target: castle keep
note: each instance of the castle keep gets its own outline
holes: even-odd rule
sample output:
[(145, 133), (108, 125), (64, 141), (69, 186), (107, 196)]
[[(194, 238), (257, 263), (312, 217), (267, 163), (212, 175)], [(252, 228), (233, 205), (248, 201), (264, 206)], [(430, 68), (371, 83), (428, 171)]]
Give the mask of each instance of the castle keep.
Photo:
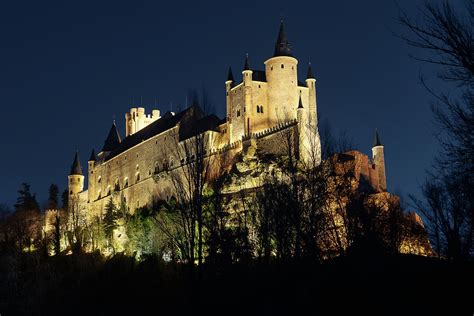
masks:
[[(230, 68), (225, 82), (226, 100), (226, 117), (221, 119), (214, 115), (206, 115), (196, 104), (178, 113), (168, 112), (162, 114), (157, 108), (147, 115), (144, 108), (132, 108), (125, 116), (125, 132), (123, 140), (114, 122), (112, 125), (102, 148), (98, 154), (93, 150), (87, 162), (87, 190), (84, 182), (85, 178), (77, 152), (68, 178), (70, 203), (80, 202), (80, 208), (89, 213), (101, 213), (111, 196), (123, 198), (131, 210), (147, 205), (153, 197), (168, 198), (174, 194), (169, 173), (177, 172), (196, 157), (183, 151), (184, 145), (198, 135), (205, 141), (204, 155), (208, 158), (225, 156), (225, 160), (230, 163), (250, 146), (270, 153), (281, 154), (278, 150), (281, 134), (291, 131), (293, 145), (300, 161), (317, 165), (321, 162), (321, 148), (318, 127), (316, 82), (311, 66), (307, 68), (304, 82), (298, 81), (298, 61), (293, 55), (282, 24), (281, 24), (273, 55), (264, 62), (264, 70), (252, 69), (247, 55), (245, 59), (241, 80), (236, 80)], [(364, 176), (376, 192), (386, 191), (386, 184), (383, 147), (377, 134), (373, 150), (373, 162), (367, 156), (359, 153), (351, 155), (357, 159), (359, 173)]]

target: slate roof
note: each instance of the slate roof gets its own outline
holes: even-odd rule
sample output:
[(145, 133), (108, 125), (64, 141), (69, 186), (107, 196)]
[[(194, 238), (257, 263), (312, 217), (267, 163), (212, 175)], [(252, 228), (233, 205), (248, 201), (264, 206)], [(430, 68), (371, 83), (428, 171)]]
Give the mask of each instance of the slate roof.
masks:
[(73, 163), (71, 166), (70, 175), (83, 175), (82, 170), (79, 159), (78, 151), (76, 151)]
[(290, 45), (286, 36), (284, 29), (283, 21), (281, 21), (278, 37), (275, 46), (274, 57), (279, 56), (288, 56), (293, 57), (291, 50)]
[(148, 139), (174, 127), (179, 124), (179, 141), (181, 141), (208, 130), (216, 130), (221, 121), (216, 115), (208, 115), (207, 117), (197, 105), (193, 105), (188, 108), (174, 115), (170, 112), (166, 112), (162, 117), (135, 133), (127, 137), (115, 148), (111, 152), (106, 158), (106, 161), (116, 156)]
[(373, 147), (380, 146), (382, 146), (382, 144), (381, 144), (378, 131), (376, 130), (375, 132), (374, 143)]
[(103, 152), (109, 152), (113, 150), (121, 143), (121, 139), (118, 131), (114, 121), (110, 129), (107, 137), (104, 143), (104, 145), (102, 149)]

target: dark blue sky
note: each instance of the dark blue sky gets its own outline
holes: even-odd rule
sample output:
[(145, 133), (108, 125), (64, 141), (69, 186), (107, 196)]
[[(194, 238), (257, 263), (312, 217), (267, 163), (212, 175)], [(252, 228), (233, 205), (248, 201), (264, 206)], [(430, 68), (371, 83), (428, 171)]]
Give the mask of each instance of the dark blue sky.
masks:
[[(49, 183), (56, 183), (64, 190), (75, 149), (79, 149), (83, 168), (92, 148), (101, 149), (114, 114), (123, 136), (124, 132), (124, 113), (133, 105), (139, 105), (141, 96), (148, 113), (155, 101), (162, 111), (184, 103), (188, 88), (207, 89), (212, 103), (222, 117), (225, 109), (225, 94), (224, 83), (228, 66), (232, 65), (235, 77), (240, 77), (245, 53), (249, 53), (252, 68), (263, 69), (263, 62), (272, 55), (280, 18), (284, 17), (287, 35), (299, 64), (299, 78), (304, 79), (308, 61), (312, 62), (318, 89), (318, 109), (321, 120), (328, 120), (335, 131), (346, 131), (360, 151), (370, 154), (374, 131), (378, 127), (385, 150), (387, 181), (390, 191), (405, 194), (418, 191), (418, 187), (438, 150), (430, 108), (430, 96), (419, 83), (418, 76), (420, 70), (428, 74), (433, 70), (408, 57), (413, 50), (391, 34), (390, 30), (399, 31), (395, 20), (398, 11), (393, 1), (273, 1), (269, 2), (233, 1), (204, 2), (196, 1), (91, 1), (11, 1), (0, 4), (0, 105), (2, 121), (0, 125), (0, 203), (14, 204), (20, 182), (29, 182), (42, 203), (46, 199)], [(398, 1), (409, 12), (415, 13), (415, 1)]]

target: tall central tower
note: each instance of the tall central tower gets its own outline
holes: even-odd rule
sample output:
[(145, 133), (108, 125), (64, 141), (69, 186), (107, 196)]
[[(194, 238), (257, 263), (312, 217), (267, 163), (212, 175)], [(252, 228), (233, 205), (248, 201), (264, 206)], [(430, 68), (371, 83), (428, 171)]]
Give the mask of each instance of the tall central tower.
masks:
[(272, 126), (285, 121), (291, 120), (296, 118), (296, 108), (298, 104), (298, 98), (299, 96), (297, 86), (298, 86), (297, 67), (298, 61), (292, 55), (290, 46), (284, 28), (283, 22), (281, 22), (278, 37), (275, 46), (274, 55), (265, 62), (265, 71), (268, 84), (268, 95), (269, 115), (268, 113), (269, 124)]

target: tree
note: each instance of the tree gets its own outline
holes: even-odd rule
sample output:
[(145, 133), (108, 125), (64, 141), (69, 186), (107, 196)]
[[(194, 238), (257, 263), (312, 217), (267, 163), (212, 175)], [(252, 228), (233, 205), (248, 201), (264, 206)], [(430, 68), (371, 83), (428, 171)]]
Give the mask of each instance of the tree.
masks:
[(462, 260), (473, 254), (474, 215), (474, 180), (472, 176), (474, 172), (474, 48), (473, 40), (474, 1), (467, 1), (466, 15), (456, 9), (447, 1), (440, 5), (426, 2), (421, 9), (419, 20), (412, 19), (406, 12), (400, 11), (399, 23), (408, 30), (408, 35), (398, 35), (411, 46), (422, 49), (426, 56), (416, 56), (415, 59), (439, 66), (438, 80), (453, 84), (449, 95), (429, 88), (422, 76), (422, 82), (434, 98), (435, 102), (432, 107), (433, 113), (439, 128), (438, 139), (441, 145), (441, 153), (435, 162), (434, 169), (422, 187), (424, 202), (412, 196), (412, 200), (428, 220), (429, 228), (437, 249), (451, 259)]
[(17, 201), (14, 206), (16, 211), (16, 212), (27, 211), (39, 211), (39, 206), (37, 201), (36, 200), (36, 196), (30, 192), (30, 185), (26, 183), (22, 183), (20, 188), (18, 191), (19, 197), (18, 195)]
[(58, 209), (59, 204), (58, 203), (58, 199), (59, 189), (57, 185), (53, 184), (51, 184), (48, 191), (49, 195), (48, 196), (47, 204), (46, 208), (50, 210), (53, 209)]
[(62, 204), (62, 209), (64, 210), (68, 210), (69, 197), (69, 193), (67, 189), (66, 189), (62, 192), (61, 196)]
[(117, 212), (116, 207), (113, 202), (112, 197), (111, 197), (107, 203), (105, 207), (105, 212), (102, 223), (103, 223), (103, 227), (106, 238), (108, 242), (109, 247), (111, 247), (113, 252), (115, 252), (115, 250), (113, 240), (113, 235), (114, 231), (117, 227)]

